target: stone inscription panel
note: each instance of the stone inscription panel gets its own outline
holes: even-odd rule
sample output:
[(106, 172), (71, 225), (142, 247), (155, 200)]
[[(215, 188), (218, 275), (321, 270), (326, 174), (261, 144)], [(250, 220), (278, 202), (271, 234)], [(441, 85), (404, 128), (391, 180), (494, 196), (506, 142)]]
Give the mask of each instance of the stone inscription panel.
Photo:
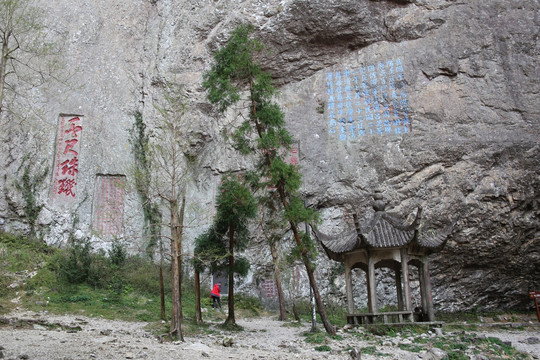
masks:
[(116, 176), (100, 175), (97, 177), (96, 190), (94, 197), (94, 205), (93, 230), (103, 236), (120, 236), (122, 233), (123, 215), (125, 191), (125, 184), (126, 180), (124, 176)]
[(326, 73), (327, 100), (324, 119), (328, 122), (330, 135), (342, 141), (353, 141), (369, 135), (402, 134), (411, 132), (411, 122), (409, 116), (408, 100), (403, 75), (403, 66), (401, 57), (354, 69), (347, 69)]
[(80, 145), (83, 128), (83, 116), (70, 116), (60, 115), (58, 122), (57, 145), (54, 169), (53, 192), (53, 198), (65, 201), (70, 201), (76, 198), (77, 190), (77, 179), (80, 149)]
[(270, 298), (274, 298), (278, 296), (277, 287), (275, 281), (272, 279), (265, 279), (265, 280), (261, 282), (261, 293), (262, 293), (264, 297)]

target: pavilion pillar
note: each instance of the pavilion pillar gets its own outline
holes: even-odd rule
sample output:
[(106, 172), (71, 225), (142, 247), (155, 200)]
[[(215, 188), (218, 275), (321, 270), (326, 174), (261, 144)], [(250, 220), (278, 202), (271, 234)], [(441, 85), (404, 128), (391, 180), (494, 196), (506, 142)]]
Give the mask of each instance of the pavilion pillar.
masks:
[(405, 311), (412, 311), (412, 306), (411, 293), (409, 273), (408, 266), (408, 256), (406, 248), (402, 248), (400, 252), (401, 258), (401, 270), (403, 281), (403, 285), (405, 305)]
[(395, 274), (395, 279), (397, 298), (398, 310), (403, 312), (403, 295), (401, 279), (401, 272), (400, 268), (396, 267), (394, 268)]
[[(422, 264), (418, 266), (418, 273), (420, 293), (421, 299), (422, 315), (426, 315), (427, 317), (428, 311), (427, 296), (426, 292), (425, 281), (423, 265), (423, 263), (420, 263)], [(426, 321), (425, 317), (424, 319), (423, 317), (422, 321)]]
[(368, 269), (367, 276), (368, 284), (367, 282), (368, 292), (368, 302), (369, 312), (374, 314), (378, 312), (377, 303), (376, 281), (375, 276), (375, 262), (371, 254), (368, 254)]
[(432, 291), (429, 273), (428, 257), (424, 255), (422, 260), (422, 267), (421, 276), (423, 279), (423, 285), (426, 307), (425, 312), (427, 312), (428, 317), (428, 321), (433, 322), (435, 320), (432, 297)]
[(346, 262), (345, 263), (345, 283), (346, 287), (347, 305), (348, 313), (353, 315), (354, 311), (354, 303), (352, 285), (352, 270), (350, 265)]

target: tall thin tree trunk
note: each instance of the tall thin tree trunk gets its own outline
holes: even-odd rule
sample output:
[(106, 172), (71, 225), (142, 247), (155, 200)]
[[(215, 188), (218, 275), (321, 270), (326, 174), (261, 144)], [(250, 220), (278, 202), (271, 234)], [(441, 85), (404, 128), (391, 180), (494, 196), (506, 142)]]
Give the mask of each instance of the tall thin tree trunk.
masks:
[(179, 285), (180, 283), (179, 260), (180, 257), (178, 252), (179, 224), (178, 204), (173, 190), (173, 192), (170, 203), (171, 207), (171, 217), (170, 221), (171, 229), (171, 247), (172, 257), (171, 261), (172, 291), (172, 313), (170, 334), (176, 333), (178, 337), (181, 341), (184, 341), (181, 326), (181, 293)]
[[(325, 310), (324, 305), (320, 296), (313, 272), (314, 271), (308, 258), (304, 250), (302, 256), (302, 257), (315, 298), (320, 316), (327, 333), (331, 335), (336, 335), (336, 330), (330, 322)], [(253, 79), (250, 77), (250, 84), (249, 84), (251, 96), (251, 105), (252, 107), (251, 112), (255, 120), (255, 125), (259, 138), (262, 138), (263, 128), (257, 119), (257, 109), (253, 94)], [(286, 210), (289, 206), (283, 183), (279, 184), (277, 188), (283, 208)], [(303, 248), (303, 244), (298, 231), (297, 226), (294, 222), (289, 221), (291, 229), (293, 233), (296, 244), (301, 248)], [(272, 164), (272, 160), (269, 153), (267, 151), (265, 155), (268, 168), (270, 168)]]
[(200, 276), (199, 272), (196, 268), (194, 272), (195, 302), (195, 312), (196, 322), (199, 324), (203, 322), (202, 317), (201, 306), (200, 285)]
[(181, 321), (179, 307), (180, 309), (180, 296), (178, 287), (179, 281), (178, 263), (178, 259), (176, 245), (175, 241), (171, 241), (171, 249), (173, 249), (172, 253), (171, 268), (172, 295), (172, 311), (170, 331), (171, 337), (175, 332), (180, 340), (184, 341), (183, 340), (181, 328)]
[(165, 298), (164, 289), (163, 267), (163, 264), (160, 264), (159, 269), (159, 278), (160, 296), (161, 316), (161, 320), (166, 320)]
[(228, 296), (228, 311), (229, 313), (227, 318), (226, 323), (236, 324), (235, 320), (234, 297), (234, 237), (234, 226), (230, 226), (229, 231), (229, 272), (228, 277), (229, 281)]
[[(313, 268), (310, 261), (307, 257), (304, 249), (301, 256), (305, 266), (306, 270), (313, 292), (317, 306), (318, 311), (324, 326), (327, 333), (331, 335), (335, 335), (336, 331), (335, 327), (331, 324), (325, 310), (318, 288), (315, 278)], [(297, 225), (290, 220), (290, 225), (296, 244), (301, 248), (303, 248), (303, 244), (298, 231)], [(282, 184), (278, 188), (281, 201), (285, 209), (287, 209), (288, 205), (287, 199), (285, 195), (285, 191)]]
[(180, 320), (183, 321), (182, 297), (182, 279), (183, 275), (182, 246), (183, 231), (183, 227), (185, 208), (185, 196), (183, 196), (182, 199), (181, 207), (179, 215), (178, 223), (179, 227), (177, 231), (178, 239), (177, 243), (178, 245), (178, 257), (179, 279), (179, 295), (180, 299), (179, 312)]
[(160, 295), (161, 315), (161, 319), (166, 320), (165, 294), (163, 273), (164, 259), (163, 239), (159, 238), (160, 261), (159, 269), (159, 273), (160, 279), (159, 278), (160, 286)]
[(277, 250), (275, 242), (271, 242), (270, 245), (271, 252), (274, 268), (275, 281), (278, 294), (279, 305), (280, 313), (279, 320), (282, 321), (286, 320), (287, 318), (285, 299), (282, 286), (280, 270), (278, 264), (278, 257)]

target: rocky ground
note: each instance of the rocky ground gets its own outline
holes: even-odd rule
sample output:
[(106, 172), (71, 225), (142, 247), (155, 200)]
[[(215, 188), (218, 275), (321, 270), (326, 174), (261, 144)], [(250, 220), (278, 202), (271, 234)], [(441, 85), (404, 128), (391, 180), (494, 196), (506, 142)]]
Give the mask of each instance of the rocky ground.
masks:
[[(16, 311), (0, 318), (0, 359), (58, 359), (64, 360), (87, 359), (292, 359), (353, 359), (351, 353), (356, 349), (361, 353), (361, 359), (444, 359), (447, 353), (431, 345), (439, 341), (448, 341), (465, 332), (440, 330), (414, 335), (406, 332), (378, 337), (361, 329), (340, 329), (335, 339), (326, 337), (325, 342), (331, 351), (318, 351), (314, 349), (321, 344), (308, 343), (302, 334), (310, 329), (310, 325), (294, 326), (290, 323), (286, 325), (271, 318), (238, 319), (238, 324), (244, 328), (243, 332), (233, 333), (220, 331), (213, 323), (205, 335), (186, 336), (185, 342), (162, 342), (147, 329), (147, 323), (117, 321), (70, 315), (54, 315), (44, 312), (38, 313), (22, 311)], [(505, 342), (511, 342), (512, 346), (530, 359), (540, 359), (540, 328), (535, 326), (515, 326), (516, 330), (481, 329), (470, 335), (476, 339), (496, 337)], [(465, 352), (470, 359), (481, 360), (494, 358), (474, 346), (470, 346)], [(415, 350), (415, 343), (429, 344), (420, 350)], [(513, 358), (502, 355), (496, 358)]]

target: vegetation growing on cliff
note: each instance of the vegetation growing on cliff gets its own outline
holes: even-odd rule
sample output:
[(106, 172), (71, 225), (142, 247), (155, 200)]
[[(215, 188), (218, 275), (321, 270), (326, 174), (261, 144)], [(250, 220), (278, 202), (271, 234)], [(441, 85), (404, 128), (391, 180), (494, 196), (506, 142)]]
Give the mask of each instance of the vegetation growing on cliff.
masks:
[(46, 167), (42, 169), (36, 169), (36, 165), (30, 162), (29, 157), (25, 157), (18, 171), (19, 173), (22, 169), (22, 174), (20, 175), (20, 179), (15, 181), (15, 186), (20, 192), (24, 200), (24, 211), (30, 230), (29, 234), (32, 239), (36, 239), (37, 236), (36, 231), (36, 225), (37, 219), (44, 205), (39, 203), (38, 197), (38, 193), (48, 173), (48, 168)]

